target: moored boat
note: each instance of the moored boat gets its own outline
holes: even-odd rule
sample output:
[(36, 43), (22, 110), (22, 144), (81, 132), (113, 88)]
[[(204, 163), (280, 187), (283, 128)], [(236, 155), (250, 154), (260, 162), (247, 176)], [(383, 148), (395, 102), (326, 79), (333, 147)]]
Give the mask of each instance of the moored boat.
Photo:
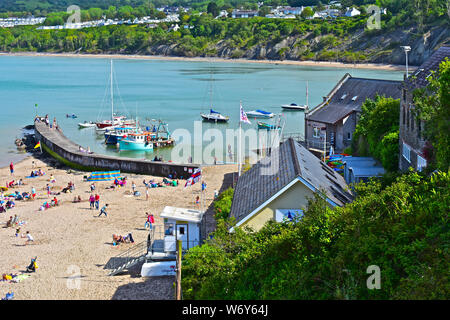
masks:
[(204, 119), (202, 120), (213, 122), (228, 122), (229, 118), (230, 117), (224, 116), (218, 112), (213, 110), (214, 109), (210, 109), (210, 113), (208, 114), (203, 114), (202, 112), (201, 117)]
[(286, 110), (306, 110), (308, 107), (305, 105), (298, 105), (294, 103), (292, 103), (288, 105), (282, 105), (281, 107)]
[(119, 146), (119, 150), (143, 151), (153, 151), (152, 133), (148, 132), (143, 132), (141, 133), (129, 133), (125, 138), (118, 140)]
[(85, 121), (82, 123), (78, 123), (78, 126), (81, 128), (96, 127), (96, 124), (94, 122), (90, 121), (89, 122)]
[(273, 130), (277, 129), (281, 129), (281, 126), (277, 125), (268, 124), (263, 122), (259, 122), (258, 120), (257, 125), (258, 123), (258, 129)]
[(248, 117), (259, 118), (270, 118), (274, 117), (274, 113), (269, 112), (258, 109), (256, 110), (250, 111), (246, 112), (246, 113)]
[(114, 127), (113, 129), (107, 128), (106, 129), (104, 134), (105, 138), (105, 143), (107, 144), (116, 145), (119, 141), (120, 140), (124, 138), (130, 133), (140, 133), (143, 131), (136, 127), (122, 126), (120, 127)]

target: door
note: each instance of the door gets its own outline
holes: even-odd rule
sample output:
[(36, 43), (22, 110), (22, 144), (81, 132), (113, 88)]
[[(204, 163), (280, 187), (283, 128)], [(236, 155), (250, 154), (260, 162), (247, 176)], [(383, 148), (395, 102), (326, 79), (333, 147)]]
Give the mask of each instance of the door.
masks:
[(187, 224), (177, 224), (176, 227), (176, 232), (177, 240), (181, 240), (182, 242), (182, 248), (183, 250), (187, 250), (189, 246), (188, 245), (187, 228)]

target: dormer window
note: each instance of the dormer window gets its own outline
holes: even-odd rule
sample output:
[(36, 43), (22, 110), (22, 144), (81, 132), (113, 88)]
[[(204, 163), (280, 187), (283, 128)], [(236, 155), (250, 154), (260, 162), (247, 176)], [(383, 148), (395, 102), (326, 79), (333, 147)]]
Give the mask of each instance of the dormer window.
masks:
[(344, 100), (347, 96), (347, 94), (345, 94), (341, 96), (341, 100)]
[(352, 99), (352, 101), (355, 101), (358, 97), (359, 96), (354, 96)]

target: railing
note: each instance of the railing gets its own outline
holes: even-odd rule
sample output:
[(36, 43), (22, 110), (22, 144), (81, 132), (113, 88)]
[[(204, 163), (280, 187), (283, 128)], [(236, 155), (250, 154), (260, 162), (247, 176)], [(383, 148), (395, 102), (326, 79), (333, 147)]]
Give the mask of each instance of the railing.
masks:
[(144, 257), (147, 253), (147, 249), (148, 241), (144, 241), (134, 246), (112, 258), (107, 263), (104, 268), (112, 270), (110, 274), (115, 274), (120, 271), (128, 267), (130, 267), (139, 261), (140, 258)]
[(327, 153), (332, 145), (332, 144), (328, 142), (326, 143), (323, 142), (325, 141), (318, 139), (307, 139), (305, 141), (307, 148), (313, 148), (322, 151), (325, 149)]
[(304, 142), (305, 140), (304, 134), (302, 133), (284, 133), (282, 136), (281, 140), (284, 141), (288, 140), (290, 138), (294, 139), (295, 141)]

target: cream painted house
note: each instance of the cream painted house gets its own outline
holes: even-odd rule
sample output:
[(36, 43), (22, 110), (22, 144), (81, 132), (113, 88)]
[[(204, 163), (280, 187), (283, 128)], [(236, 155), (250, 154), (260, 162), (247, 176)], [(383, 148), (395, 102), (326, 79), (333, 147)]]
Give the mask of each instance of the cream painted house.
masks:
[(257, 231), (262, 228), (267, 221), (274, 220), (278, 222), (298, 216), (302, 216), (309, 199), (313, 198), (315, 193), (320, 192), (327, 201), (331, 207), (341, 206), (352, 201), (353, 197), (344, 179), (299, 143), (292, 139), (288, 139), (272, 152), (271, 159), (265, 158), (256, 164), (239, 178), (235, 190), (230, 215), (236, 219), (236, 227), (248, 226)]

